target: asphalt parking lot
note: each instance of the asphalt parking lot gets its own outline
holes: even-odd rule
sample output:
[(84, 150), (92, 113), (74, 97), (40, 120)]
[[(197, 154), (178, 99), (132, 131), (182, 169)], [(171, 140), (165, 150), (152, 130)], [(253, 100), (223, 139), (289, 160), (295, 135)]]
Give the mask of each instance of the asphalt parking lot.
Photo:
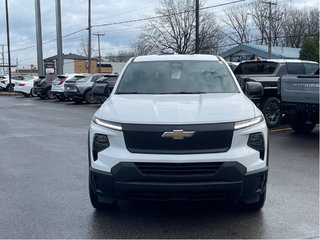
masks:
[(200, 202), (196, 203), (180, 202), (161, 203), (157, 202), (139, 202), (121, 201), (116, 211), (98, 212), (91, 206), (88, 193), (87, 131), (92, 115), (101, 105), (78, 104), (53, 100), (48, 101), (18, 96), (0, 96), (0, 156), (1, 161), (0, 176), (1, 185), (0, 204), (0, 238), (7, 238), (176, 238), (206, 238), (269, 239), (273, 238), (284, 239), (319, 239), (319, 127), (305, 135), (297, 135), (286, 124), (270, 131), (270, 159), (267, 198), (264, 208), (258, 213), (249, 212), (229, 203), (213, 202)]

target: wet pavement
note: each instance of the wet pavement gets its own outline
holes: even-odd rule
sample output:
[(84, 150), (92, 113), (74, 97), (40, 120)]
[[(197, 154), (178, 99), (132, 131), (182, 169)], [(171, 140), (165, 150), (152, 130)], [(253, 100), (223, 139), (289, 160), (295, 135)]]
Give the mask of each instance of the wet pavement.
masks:
[(257, 238), (288, 238), (319, 239), (319, 127), (307, 135), (298, 135), (285, 125), (270, 131), (270, 157), (268, 187), (266, 204), (260, 212), (254, 213), (245, 210), (236, 205), (220, 202), (199, 202), (195, 203), (181, 202), (140, 202), (120, 201), (118, 209), (112, 211), (98, 212), (91, 206), (88, 194), (87, 130), (93, 113), (98, 109), (100, 105), (77, 104), (70, 102), (49, 101), (17, 96), (0, 96), (0, 179), (1, 183), (0, 206), (0, 238), (149, 238)]

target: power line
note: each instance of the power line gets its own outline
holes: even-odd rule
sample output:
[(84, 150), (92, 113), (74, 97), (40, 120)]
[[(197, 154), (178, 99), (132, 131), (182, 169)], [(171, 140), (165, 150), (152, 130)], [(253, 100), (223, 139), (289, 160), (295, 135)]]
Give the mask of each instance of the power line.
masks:
[[(173, 16), (177, 14), (181, 14), (191, 12), (195, 12), (195, 10), (187, 10), (185, 11), (178, 12), (176, 13), (163, 15), (159, 15), (151, 17), (147, 17), (138, 19), (134, 19), (125, 21), (109, 23), (92, 25), (92, 27), (98, 27), (114, 25), (129, 23), (135, 22), (139, 22), (144, 21), (157, 19), (166, 17)], [(212, 8), (219, 7), (245, 1), (247, 0), (237, 0), (235, 1), (234, 1), (226, 3), (214, 5), (206, 7), (199, 8), (199, 10), (209, 9)]]

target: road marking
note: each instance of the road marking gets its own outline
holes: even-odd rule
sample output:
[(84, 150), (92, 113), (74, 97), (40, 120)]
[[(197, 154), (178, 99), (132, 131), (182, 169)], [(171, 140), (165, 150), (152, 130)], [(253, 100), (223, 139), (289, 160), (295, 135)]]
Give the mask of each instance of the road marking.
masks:
[(272, 132), (278, 132), (285, 131), (292, 130), (292, 128), (283, 128), (279, 129), (269, 130)]

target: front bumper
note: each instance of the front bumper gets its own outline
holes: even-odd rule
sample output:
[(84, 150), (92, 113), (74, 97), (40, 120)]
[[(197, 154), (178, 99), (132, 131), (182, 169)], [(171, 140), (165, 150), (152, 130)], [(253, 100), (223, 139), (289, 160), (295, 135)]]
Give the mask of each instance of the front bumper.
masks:
[(37, 96), (41, 97), (45, 97), (46, 96), (46, 92), (47, 88), (38, 87), (34, 87), (34, 91), (37, 95)]
[(151, 175), (142, 173), (134, 163), (130, 162), (121, 162), (113, 167), (109, 173), (90, 168), (89, 175), (89, 181), (91, 189), (97, 194), (100, 201), (106, 201), (121, 199), (152, 200), (219, 200), (224, 199), (239, 200), (243, 200), (247, 202), (255, 202), (259, 200), (259, 196), (266, 191), (266, 186), (268, 171), (267, 167), (249, 174), (244, 166), (236, 162), (224, 162), (219, 169), (213, 175), (185, 176), (184, 177)]

